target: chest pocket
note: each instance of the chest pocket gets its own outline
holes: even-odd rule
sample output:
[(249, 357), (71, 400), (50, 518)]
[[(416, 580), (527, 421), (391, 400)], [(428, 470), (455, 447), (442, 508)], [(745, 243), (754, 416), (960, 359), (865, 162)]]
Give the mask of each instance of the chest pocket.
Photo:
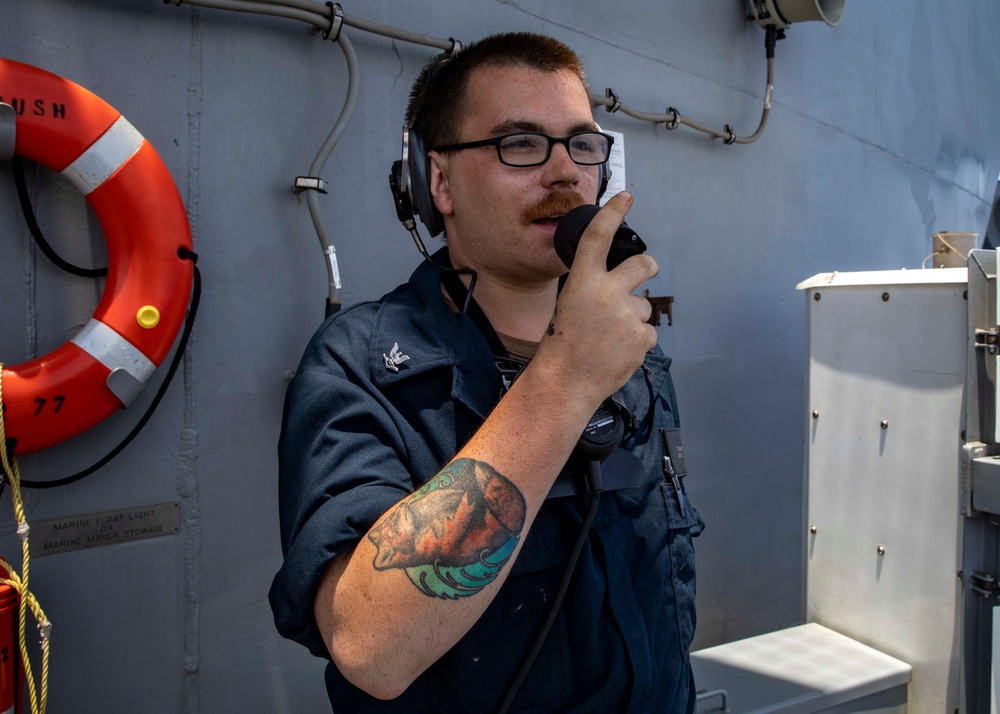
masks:
[[(487, 712), (496, 711), (508, 687), (529, 650), (536, 632), (547, 614), (565, 566), (566, 548), (559, 520), (541, 513), (533, 525), (522, 550), (501, 590), (484, 614), (467, 634), (429, 670), (428, 692), (435, 710), (443, 714), (466, 711)], [(509, 711), (540, 714), (560, 711), (573, 692), (572, 674), (565, 616), (560, 612), (534, 664)]]

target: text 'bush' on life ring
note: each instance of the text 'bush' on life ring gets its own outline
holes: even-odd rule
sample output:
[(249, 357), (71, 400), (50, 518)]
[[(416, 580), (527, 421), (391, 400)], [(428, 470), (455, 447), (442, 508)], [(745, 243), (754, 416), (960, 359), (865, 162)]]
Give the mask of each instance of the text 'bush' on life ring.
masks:
[(105, 235), (109, 264), (105, 288), (91, 320), (73, 339), (40, 358), (3, 368), (3, 406), (8, 438), (13, 439), (15, 454), (24, 454), (52, 446), (89, 429), (121, 407), (129, 405), (167, 355), (183, 323), (192, 283), (193, 263), (178, 254), (192, 250), (191, 232), (183, 203), (170, 174), (155, 150), (119, 112), (88, 90), (55, 74), (12, 60), (0, 59), (0, 101), (14, 107), (16, 137), (14, 153), (58, 172), (81, 190), (99, 221)]

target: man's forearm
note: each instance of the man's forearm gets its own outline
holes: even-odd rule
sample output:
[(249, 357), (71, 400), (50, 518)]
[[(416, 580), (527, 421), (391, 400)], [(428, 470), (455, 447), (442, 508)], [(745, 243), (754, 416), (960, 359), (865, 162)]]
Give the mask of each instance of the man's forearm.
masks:
[(550, 383), (545, 374), (526, 371), (459, 455), (418, 490), (400, 501), (385, 513), (352, 552), (338, 556), (323, 579), (314, 604), (317, 621), (335, 663), (350, 681), (376, 697), (392, 698), (464, 636), (489, 605), (510, 570), (528, 529), (593, 409), (589, 404), (578, 405), (579, 395), (561, 401), (551, 390), (538, 390), (539, 382)]

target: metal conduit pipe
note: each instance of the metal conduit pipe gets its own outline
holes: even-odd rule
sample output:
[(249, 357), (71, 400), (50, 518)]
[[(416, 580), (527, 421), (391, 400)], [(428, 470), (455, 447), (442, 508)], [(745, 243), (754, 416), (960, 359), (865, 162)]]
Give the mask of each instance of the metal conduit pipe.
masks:
[[(344, 24), (361, 30), (391, 38), (435, 48), (445, 51), (452, 51), (459, 43), (452, 38), (445, 39), (393, 27), (344, 13), (343, 18)], [(197, 0), (197, 2), (241, 2), (265, 6), (269, 4), (283, 6), (323, 16), (326, 20), (326, 24), (322, 26), (325, 30), (331, 22), (331, 9), (326, 3), (315, 0)]]
[(436, 38), (428, 35), (402, 30), (352, 16), (344, 13), (344, 23), (356, 28), (388, 37), (437, 48), (449, 52), (462, 45), (455, 40)]
[(194, 6), (281, 17), (303, 21), (320, 29), (326, 29), (330, 24), (330, 19), (325, 14), (263, 2), (257, 2), (249, 0), (165, 0), (165, 2), (176, 5), (186, 4)]
[(291, 8), (296, 8), (328, 17), (330, 13), (329, 7), (323, 2), (319, 0), (249, 0), (262, 4), (282, 5)]
[[(318, 151), (309, 169), (309, 176), (318, 178), (328, 158), (343, 134), (356, 106), (360, 82), (360, 74), (356, 55), (352, 45), (344, 32), (340, 31), (337, 41), (344, 54), (348, 70), (348, 87), (345, 102), (337, 119), (330, 133)], [(339, 291), (341, 287), (335, 249), (325, 226), (319, 206), (317, 191), (307, 191), (306, 202), (321, 246), (327, 259), (326, 264), (329, 286), (326, 313), (327, 317), (340, 308)]]
[(607, 96), (600, 96), (593, 93), (589, 94), (590, 101), (597, 106), (603, 106), (610, 112), (620, 111), (630, 117), (656, 124), (665, 124), (668, 129), (674, 129), (678, 125), (684, 125), (723, 140), (728, 144), (734, 143), (743, 144), (751, 143), (761, 136), (767, 123), (771, 106), (771, 99), (773, 88), (773, 58), (767, 58), (767, 76), (763, 110), (758, 127), (753, 134), (745, 137), (738, 136), (727, 126), (726, 130), (716, 129), (681, 115), (673, 108), (662, 114), (641, 112), (620, 101), (610, 88)]

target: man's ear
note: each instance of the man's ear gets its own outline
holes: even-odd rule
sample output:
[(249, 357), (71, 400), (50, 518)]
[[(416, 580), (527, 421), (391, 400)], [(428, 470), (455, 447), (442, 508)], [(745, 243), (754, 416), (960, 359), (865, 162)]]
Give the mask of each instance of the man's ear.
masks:
[(449, 166), (448, 157), (436, 151), (428, 152), (430, 175), (430, 191), (436, 207), (443, 216), (452, 215), (454, 211), (448, 174)]

